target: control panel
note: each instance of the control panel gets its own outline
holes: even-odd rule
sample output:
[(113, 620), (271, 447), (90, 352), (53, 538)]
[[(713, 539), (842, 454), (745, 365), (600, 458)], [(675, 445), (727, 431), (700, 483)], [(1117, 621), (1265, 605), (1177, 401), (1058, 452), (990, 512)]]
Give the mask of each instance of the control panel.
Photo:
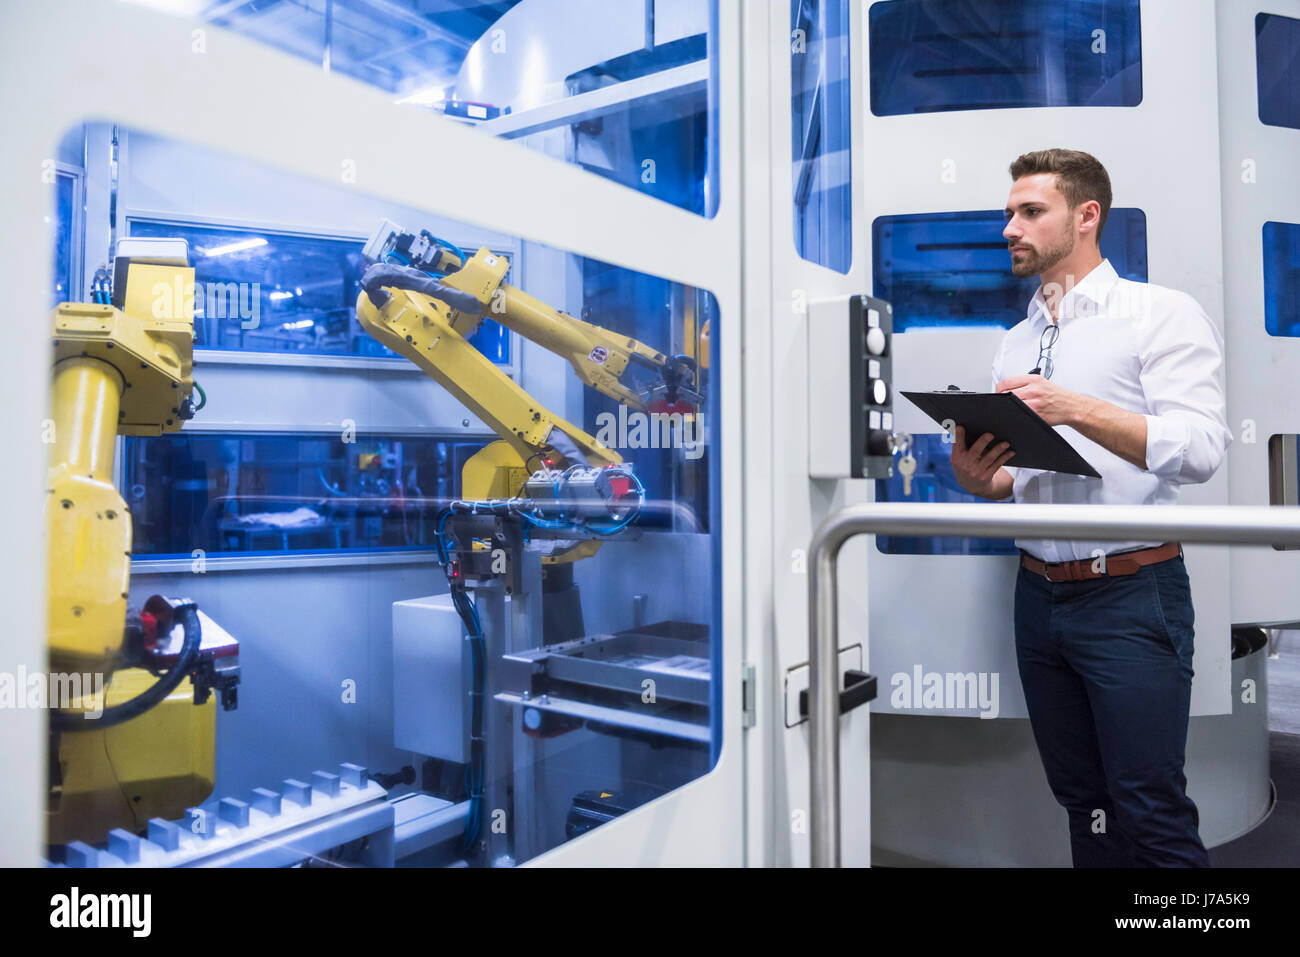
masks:
[(892, 343), (893, 307), (883, 300), (862, 295), (810, 302), (808, 316), (809, 473), (814, 478), (887, 478), (892, 475), (893, 429)]

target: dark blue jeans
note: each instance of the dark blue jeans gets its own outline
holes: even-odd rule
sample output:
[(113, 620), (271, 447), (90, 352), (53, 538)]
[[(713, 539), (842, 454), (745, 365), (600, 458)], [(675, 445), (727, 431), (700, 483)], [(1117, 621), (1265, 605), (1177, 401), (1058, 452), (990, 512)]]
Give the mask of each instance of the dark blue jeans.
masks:
[(1076, 867), (1207, 867), (1210, 863), (1198, 833), (1198, 810), (1185, 793), (1184, 754), (1188, 726), (1194, 634), (1190, 587), (1183, 557), (1140, 568), (1137, 574), (1055, 584), (1021, 567), (1015, 594), (1015, 627), (1018, 665), (1034, 735), (1053, 794), (1068, 813), (1073, 862)]

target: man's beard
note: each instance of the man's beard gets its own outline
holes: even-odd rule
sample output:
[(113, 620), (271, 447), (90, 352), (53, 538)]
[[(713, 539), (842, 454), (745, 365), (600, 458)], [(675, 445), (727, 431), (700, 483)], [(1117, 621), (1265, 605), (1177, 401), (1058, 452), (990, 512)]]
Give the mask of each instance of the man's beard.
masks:
[(1030, 247), (1021, 260), (1012, 257), (1012, 273), (1018, 278), (1040, 275), (1049, 270), (1066, 257), (1072, 253), (1075, 247), (1075, 234), (1071, 231), (1067, 231), (1059, 243), (1041, 252)]

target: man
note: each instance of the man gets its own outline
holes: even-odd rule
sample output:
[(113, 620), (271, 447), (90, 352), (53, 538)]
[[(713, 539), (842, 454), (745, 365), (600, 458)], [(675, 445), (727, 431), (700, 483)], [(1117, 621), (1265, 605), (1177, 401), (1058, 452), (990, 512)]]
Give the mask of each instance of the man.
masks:
[[(1054, 149), (1024, 154), (1012, 164), (1005, 233), (1016, 277), (1038, 276), (1041, 284), (1023, 321), (1007, 332), (992, 366), (995, 392), (1013, 392), (1060, 432), (1101, 475), (1101, 479), (1008, 466), (1015, 452), (986, 433), (970, 443), (957, 427), (951, 458), (957, 480), (969, 492), (989, 499), (1036, 503), (1173, 504), (1182, 484), (1204, 483), (1215, 474), (1232, 439), (1225, 420), (1221, 336), (1196, 302), (1185, 293), (1119, 278), (1097, 245), (1111, 205), (1110, 177), (1095, 158), (1080, 151)], [(1192, 675), (1193, 608), (1181, 547), (1177, 543), (1017, 540), (1022, 560), (1014, 599), (1017, 661), (1035, 738), (1054, 797), (1067, 809), (1074, 866), (1208, 866), (1194, 803), (1186, 795), (1183, 768)]]

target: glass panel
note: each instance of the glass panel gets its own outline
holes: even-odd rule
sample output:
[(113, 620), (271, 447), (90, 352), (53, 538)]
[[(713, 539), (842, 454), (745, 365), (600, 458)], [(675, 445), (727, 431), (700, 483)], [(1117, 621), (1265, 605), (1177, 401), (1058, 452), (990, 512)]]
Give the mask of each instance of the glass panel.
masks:
[(458, 0), (454, 3), (416, 3), (411, 0), (317, 0), (291, 4), (215, 3), (206, 15), (214, 23), (394, 94), (395, 101), (443, 114), (497, 135), (520, 139), (525, 145), (693, 213), (713, 217), (718, 204), (715, 52), (717, 0), (566, 0), (544, 3), (509, 0)]
[(341, 553), (433, 548), (437, 510), (460, 495), (461, 468), (485, 443), (445, 438), (406, 438), (360, 435), (345, 443), (342, 434), (195, 434), (125, 438), (120, 489), (131, 510), (135, 558), (190, 557), (195, 548), (210, 554), (279, 555), (300, 551)]
[[(950, 461), (951, 445), (945, 442), (945, 434), (914, 434), (912, 452), (918, 465), (912, 480), (912, 495), (905, 495), (903, 478), (896, 470), (893, 478), (876, 480), (876, 502), (898, 502), (983, 503), (988, 500), (966, 493), (957, 482)], [(877, 535), (877, 546), (883, 554), (994, 555), (1019, 553), (1013, 539), (968, 538), (952, 536), (934, 536), (930, 537)]]
[[(232, 715), (195, 710), (192, 693), (169, 698), (129, 783), (86, 761), (95, 747), (61, 750), (49, 827), (52, 860), (66, 863), (72, 839), (103, 849), (114, 827), (140, 833), (157, 817), (193, 833), (194, 807), (224, 841), (253, 855), (247, 863), (291, 863), (271, 817), (254, 815), (249, 831), (226, 827), (217, 802), (269, 787), (294, 800), (285, 779), (346, 765), (370, 768), (370, 800), (393, 805), (396, 842), (347, 840), (302, 848), (303, 858), (348, 864), (501, 866), (525, 861), (708, 772), (721, 743), (721, 553), (717, 369), (718, 303), (710, 292), (510, 235), (492, 235), (520, 261), (518, 271), (485, 248), (466, 264), (450, 246), (421, 242), (421, 229), (454, 239), (485, 235), (482, 227), (374, 199), (375, 240), (363, 262), (357, 242), (326, 233), (355, 228), (359, 197), (351, 186), (304, 189), (298, 178), (241, 160), (249, 174), (214, 183), (181, 158), (213, 159), (187, 143), (137, 143), (123, 154), (121, 176), (143, 193), (192, 202), (132, 224), (133, 236), (188, 238), (200, 283), (244, 283), (261, 321), (248, 330), (206, 308), (198, 320), (201, 343), (227, 346), (261, 330), (280, 349), (304, 319), (343, 354), (372, 354), (367, 337), (383, 342), (414, 370), (201, 362), (203, 389), (193, 421), (174, 415), (190, 386), (163, 349), (155, 369), (140, 368), (142, 355), (104, 346), (93, 363), (62, 363), (52, 401), (56, 423), (100, 414), (112, 433), (112, 403), (69, 402), (79, 389), (112, 395), (112, 364), (126, 383), (117, 455), (98, 445), (99, 475), (69, 480), (62, 446), (51, 446), (51, 487), (70, 504), (50, 511), (50, 607), (67, 609), (68, 632), (51, 632), (51, 660), (60, 663), (90, 582), (98, 583), (95, 641), (112, 655), (112, 689), (129, 700), (171, 666), (156, 596), (192, 599), (203, 618), (202, 681), (216, 681), (236, 657), (242, 683)], [(511, 370), (484, 361), (463, 336), (498, 302), (517, 354)], [(126, 513), (134, 532), (125, 612), (119, 605), (122, 548)], [(147, 306), (133, 303), (138, 335), (173, 336)], [(260, 208), (282, 231), (218, 227)], [(86, 554), (102, 555), (102, 576), (65, 574)], [(100, 522), (72, 527), (92, 486)], [(327, 813), (333, 781), (323, 776), (308, 808)], [(359, 294), (370, 260), (424, 271), (377, 270)], [(384, 424), (351, 435), (348, 420)], [(459, 274), (478, 302), (447, 284)], [(165, 735), (194, 734), (194, 750)], [(94, 432), (58, 426), (60, 437)], [(327, 325), (351, 303), (340, 329)], [(94, 799), (101, 779), (110, 797)]]
[(1260, 12), (1256, 17), (1256, 59), (1259, 113), (1261, 123), (1300, 130), (1300, 19)]
[(792, 140), (794, 172), (795, 244), (800, 257), (847, 274), (851, 263), (852, 210), (851, 95), (849, 48), (850, 34), (850, 5), (842, 0), (791, 0), (792, 32)]
[[(942, 326), (1013, 326), (1026, 317), (1028, 305), (1039, 285), (1037, 278), (1016, 279), (1011, 273), (1007, 241), (1001, 236), (1007, 222), (1003, 211), (983, 211), (912, 214), (877, 218), (873, 223), (873, 270), (875, 295), (894, 304), (895, 331)], [(1144, 211), (1134, 208), (1111, 208), (1101, 239), (1101, 252), (1123, 278), (1145, 282), (1147, 278), (1146, 221)]]
[(1295, 337), (1300, 336), (1300, 224), (1268, 222), (1263, 227), (1263, 242), (1265, 325), (1269, 335)]
[[(535, 102), (533, 111), (564, 107), (562, 99), (604, 90), (606, 96), (625, 97), (613, 111), (603, 106), (577, 112), (563, 123), (548, 126), (566, 133), (559, 143), (545, 132), (522, 137), (527, 146), (574, 163), (595, 174), (698, 215), (712, 217), (717, 210), (718, 186), (714, 169), (716, 130), (711, 121), (708, 35), (704, 32), (655, 45), (653, 49), (623, 53), (565, 76), (562, 93), (549, 103)], [(709, 4), (696, 2), (677, 6), (695, 8), (677, 29), (706, 29)], [(527, 108), (509, 118), (516, 124), (527, 123)], [(556, 53), (562, 56), (579, 54), (577, 45)], [(630, 13), (644, 15), (644, 4), (635, 4)], [(503, 130), (502, 135), (516, 138), (522, 134)], [(647, 95), (644, 91), (657, 90), (664, 83), (665, 91)]]
[(877, 117), (943, 111), (1036, 107), (1135, 106), (1142, 101), (1140, 0), (948, 0), (938, 3), (890, 0), (873, 4), (869, 11), (870, 108)]
[(521, 0), (459, 0), (437, 3), (422, 3), (409, 0), (307, 0), (301, 3), (241, 3), (209, 4), (202, 15), (218, 25), (389, 92), (400, 93), (434, 77), (454, 77), (472, 43)]
[[(718, 312), (713, 295), (647, 274), (634, 272), (591, 259), (574, 257), (581, 265), (583, 295), (592, 315), (602, 317), (601, 324), (617, 333), (642, 342), (656, 341), (662, 334), (662, 315), (674, 316), (670, 348), (698, 363), (708, 375), (709, 345)], [(711, 511), (709, 457), (702, 442), (697, 442), (702, 424), (697, 418), (693, 438), (689, 421), (683, 423), (682, 441), (675, 432), (665, 438), (663, 421), (648, 419), (610, 396), (591, 390), (584, 391), (584, 421), (596, 424), (594, 433), (601, 442), (619, 449), (620, 454), (634, 463), (638, 474), (648, 489), (659, 489), (662, 502), (676, 500), (689, 504), (687, 523), (707, 530)], [(680, 528), (685, 513), (669, 508), (654, 508), (644, 511), (638, 522), (642, 527)], [(664, 454), (654, 449), (668, 449), (673, 443), (683, 447), (676, 454)], [(669, 406), (662, 410), (671, 416), (675, 407)]]
[[(395, 357), (394, 353), (365, 333), (354, 316), (363, 270), (362, 241), (241, 228), (204, 226), (132, 219), (129, 223), (130, 236), (186, 238), (189, 243), (197, 293), (195, 297), (195, 348), (259, 352), (289, 352), (298, 354)], [(488, 318), (470, 341), (494, 362), (509, 364), (510, 340), (506, 329)]]
[(74, 232), (77, 220), (75, 212), (77, 178), (69, 173), (56, 171), (55, 188), (56, 239), (54, 254), (54, 286), (51, 296), (51, 306), (72, 298), (72, 290), (76, 289), (74, 270)]

